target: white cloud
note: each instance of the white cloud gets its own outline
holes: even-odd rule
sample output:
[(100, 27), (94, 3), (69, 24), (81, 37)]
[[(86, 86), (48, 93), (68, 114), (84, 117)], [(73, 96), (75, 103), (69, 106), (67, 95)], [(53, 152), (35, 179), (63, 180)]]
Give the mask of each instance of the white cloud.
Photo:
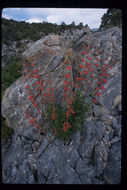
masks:
[(49, 22), (54, 23), (61, 24), (61, 22), (65, 22), (67, 24), (71, 24), (73, 20), (76, 23), (74, 24), (79, 24), (81, 21), (84, 25), (87, 24), (91, 27), (90, 28), (100, 27), (99, 26), (101, 23), (101, 18), (103, 15), (107, 10), (108, 9), (89, 9), (81, 8), (83, 9), (75, 8), (40, 8), (29, 8), (25, 11), (27, 11), (29, 15), (33, 16), (46, 17), (46, 20)]
[(61, 18), (61, 16), (53, 15), (48, 15), (50, 16), (46, 17), (47, 22), (54, 23), (59, 23), (59, 22)]
[(33, 23), (40, 23), (44, 21), (41, 20), (36, 18), (32, 18), (32, 19), (27, 20), (24, 22)]
[(11, 17), (6, 14), (2, 14), (2, 17), (7, 19), (11, 19)]

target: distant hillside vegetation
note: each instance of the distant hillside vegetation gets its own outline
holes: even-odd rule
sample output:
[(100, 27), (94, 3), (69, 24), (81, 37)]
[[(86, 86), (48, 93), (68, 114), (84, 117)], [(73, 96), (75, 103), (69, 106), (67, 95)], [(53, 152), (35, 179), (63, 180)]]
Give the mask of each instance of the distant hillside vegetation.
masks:
[(80, 25), (75, 25), (75, 22), (71, 22), (73, 23), (69, 25), (67, 25), (63, 22), (59, 25), (46, 22), (40, 23), (35, 23), (29, 24), (31, 23), (27, 23), (24, 21), (20, 21), (20, 22), (10, 19), (10, 20), (3, 18), (2, 19), (2, 42), (7, 45), (11, 44), (8, 42), (12, 42), (14, 41), (18, 42), (24, 39), (26, 39), (30, 40), (35, 41), (39, 39), (43, 36), (53, 33), (57, 34), (61, 34), (63, 32), (68, 29), (71, 30), (75, 28), (80, 29), (84, 28), (83, 27), (83, 23), (78, 24)]

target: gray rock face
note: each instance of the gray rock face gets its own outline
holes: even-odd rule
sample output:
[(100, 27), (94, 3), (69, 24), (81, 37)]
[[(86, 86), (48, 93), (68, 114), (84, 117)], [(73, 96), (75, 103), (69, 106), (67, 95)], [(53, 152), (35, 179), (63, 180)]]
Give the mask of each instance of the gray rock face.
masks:
[[(28, 50), (23, 53), (24, 57), (34, 63), (38, 73), (40, 81), (46, 81), (51, 80), (56, 90), (55, 92), (56, 104), (60, 104), (64, 88), (64, 78), (65, 74), (64, 59), (66, 57), (67, 51), (73, 52), (72, 65), (72, 71), (70, 71), (71, 79), (73, 83), (78, 75), (80, 62), (79, 59), (84, 45), (87, 46), (92, 53), (88, 52), (88, 55), (97, 63), (95, 59), (95, 55), (101, 60), (98, 64), (102, 65), (105, 63), (112, 66), (112, 70), (109, 70), (110, 74), (107, 85), (105, 83), (106, 90), (101, 90), (102, 94), (102, 97), (95, 97), (100, 102), (97, 104), (91, 104), (91, 109), (88, 115), (84, 120), (83, 126), (85, 131), (80, 131), (73, 135), (71, 141), (67, 144), (57, 139), (52, 134), (47, 134), (41, 135), (39, 131), (28, 122), (25, 115), (27, 109), (38, 119), (40, 126), (46, 129), (47, 125), (44, 119), (39, 113), (39, 108), (35, 109), (29, 99), (29, 95), (24, 87), (29, 84), (33, 92), (34, 88), (31, 84), (31, 78), (27, 78), (27, 75), (21, 77), (11, 86), (5, 91), (2, 104), (2, 115), (6, 118), (6, 122), (8, 126), (14, 129), (14, 133), (9, 141), (3, 141), (2, 146), (2, 177), (3, 183), (42, 184), (107, 184), (111, 183), (116, 184), (120, 182), (121, 158), (120, 146), (121, 134), (121, 55), (121, 29), (115, 27), (105, 31), (93, 33), (90, 32), (89, 28), (85, 28), (81, 31), (77, 30), (71, 34), (66, 31), (63, 36), (55, 35), (50, 35), (37, 41), (37, 42), (29, 46)], [(85, 102), (90, 97), (96, 83), (95, 79), (92, 84), (91, 88), (87, 88), (86, 83), (82, 84), (81, 93), (84, 94)], [(41, 104), (41, 98), (35, 90), (36, 100), (42, 111), (46, 108)], [(48, 89), (48, 83), (44, 82), (45, 87), (44, 92)], [(109, 52), (108, 60), (104, 60)], [(86, 55), (82, 55), (82, 58), (86, 60)], [(33, 82), (37, 82), (37, 79), (33, 78)], [(100, 48), (101, 53), (97, 52)], [(29, 68), (30, 70), (28, 74), (33, 70)], [(88, 90), (84, 93), (85, 88)], [(24, 69), (22, 73), (26, 73)], [(25, 78), (27, 82), (23, 82)], [(96, 70), (93, 66), (92, 69)]]
[(111, 148), (109, 152), (108, 161), (106, 167), (104, 171), (104, 177), (105, 181), (109, 184), (119, 184), (121, 180), (121, 142), (116, 142), (118, 143), (114, 143)]

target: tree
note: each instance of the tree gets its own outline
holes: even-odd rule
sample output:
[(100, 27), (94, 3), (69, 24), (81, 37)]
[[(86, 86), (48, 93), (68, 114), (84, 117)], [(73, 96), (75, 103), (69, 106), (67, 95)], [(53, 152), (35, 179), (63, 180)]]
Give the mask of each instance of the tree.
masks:
[(116, 9), (112, 8), (114, 9), (108, 9), (106, 13), (102, 16), (101, 21), (100, 29), (107, 28), (105, 27), (112, 26), (120, 26), (122, 22), (122, 17), (121, 10), (120, 9)]

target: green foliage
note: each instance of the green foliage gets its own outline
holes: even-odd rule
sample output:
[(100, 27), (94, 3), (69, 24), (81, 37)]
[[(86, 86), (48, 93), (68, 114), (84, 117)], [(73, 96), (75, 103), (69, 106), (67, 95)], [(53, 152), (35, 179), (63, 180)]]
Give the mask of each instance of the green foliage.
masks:
[(23, 21), (17, 22), (19, 21), (11, 20), (13, 19), (8, 20), (4, 18), (2, 18), (2, 42), (8, 45), (10, 44), (8, 43), (12, 41), (16, 41), (17, 42), (22, 40), (23, 39), (28, 39), (34, 41), (38, 40), (39, 39), (43, 36), (47, 35), (51, 33), (58, 34), (65, 31), (66, 30), (70, 30), (76, 28), (80, 29), (84, 27), (83, 24), (84, 23), (79, 23), (79, 25), (75, 25), (75, 22), (73, 22), (69, 25), (67, 25), (63, 22), (59, 25), (46, 22), (40, 23), (34, 23), (30, 24)]
[[(49, 129), (53, 130), (52, 131), (56, 130), (55, 136), (59, 139), (64, 140), (62, 141), (67, 141), (71, 140), (72, 134), (73, 134), (80, 130), (84, 130), (83, 125), (82, 127), (82, 122), (84, 121), (86, 113), (88, 112), (89, 108), (89, 103), (84, 103), (84, 96), (81, 96), (79, 92), (78, 94), (74, 96), (74, 101), (72, 103), (71, 107), (75, 113), (76, 114), (70, 114), (72, 115), (68, 118), (66, 118), (66, 113), (68, 109), (65, 105), (60, 106), (60, 105), (55, 107), (55, 113), (56, 117), (53, 121), (51, 118), (52, 114), (52, 108), (50, 104), (48, 104), (47, 109), (48, 117)], [(63, 129), (65, 121), (69, 122), (71, 125), (72, 126), (65, 131), (63, 131)]]
[(21, 73), (20, 72), (23, 65), (23, 63), (20, 59), (19, 57), (15, 56), (11, 57), (8, 61), (9, 61), (9, 64), (7, 64), (6, 69), (5, 67), (2, 71), (2, 89), (3, 91), (16, 81), (21, 75)]
[(114, 26), (121, 26), (122, 24), (122, 14), (120, 9), (119, 9), (111, 8), (113, 9), (108, 9), (106, 13), (102, 16), (101, 20), (101, 24), (99, 29), (104, 29), (102, 28), (106, 29)]
[(13, 130), (6, 125), (5, 122), (5, 118), (4, 120), (3, 116), (1, 116), (2, 125), (1, 130), (1, 138), (7, 139), (10, 138), (13, 133)]

